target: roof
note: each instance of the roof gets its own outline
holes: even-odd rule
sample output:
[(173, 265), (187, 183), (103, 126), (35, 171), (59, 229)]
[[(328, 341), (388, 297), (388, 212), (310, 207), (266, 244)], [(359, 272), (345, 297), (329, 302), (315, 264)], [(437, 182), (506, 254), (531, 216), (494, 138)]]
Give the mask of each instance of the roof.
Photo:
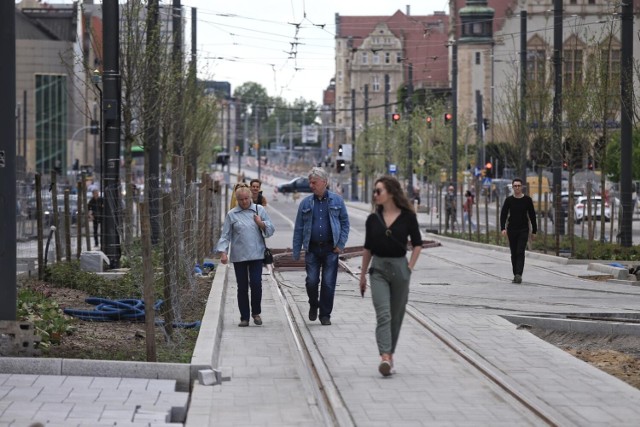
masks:
[(76, 10), (72, 7), (60, 7), (58, 8), (24, 8), (20, 10), (16, 8), (15, 14), (16, 18), (16, 39), (67, 41), (72, 42), (76, 40)]
[(407, 15), (398, 9), (392, 16), (344, 16), (336, 15), (336, 38), (353, 38), (353, 48), (358, 48), (379, 23), (385, 23), (394, 35), (403, 40), (406, 63), (413, 63), (414, 82), (422, 82), (427, 86), (448, 86), (448, 80), (448, 15), (441, 14), (424, 16)]

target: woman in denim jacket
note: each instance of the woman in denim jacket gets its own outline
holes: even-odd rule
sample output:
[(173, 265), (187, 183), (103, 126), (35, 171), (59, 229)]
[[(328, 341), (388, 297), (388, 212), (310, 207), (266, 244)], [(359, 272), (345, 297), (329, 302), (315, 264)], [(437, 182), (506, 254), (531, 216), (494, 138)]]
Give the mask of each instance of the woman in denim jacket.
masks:
[[(261, 325), (262, 272), (265, 247), (264, 239), (273, 235), (275, 229), (264, 207), (252, 203), (251, 192), (247, 186), (236, 189), (235, 194), (238, 205), (229, 211), (226, 216), (220, 238), (216, 247), (216, 251), (221, 254), (220, 260), (222, 264), (233, 263), (237, 284), (237, 296), (241, 319), (238, 326), (245, 327), (249, 325), (250, 314), (256, 325)], [(251, 300), (249, 303), (249, 287), (251, 291)]]

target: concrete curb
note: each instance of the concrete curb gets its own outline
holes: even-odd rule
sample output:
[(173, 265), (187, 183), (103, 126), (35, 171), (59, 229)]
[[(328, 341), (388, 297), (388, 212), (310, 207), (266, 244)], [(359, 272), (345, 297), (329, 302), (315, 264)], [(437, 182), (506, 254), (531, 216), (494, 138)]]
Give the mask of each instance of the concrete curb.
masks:
[(188, 391), (190, 387), (190, 372), (188, 364), (170, 363), (158, 363), (136, 362), (94, 360), (86, 359), (52, 359), (30, 358), (2, 357), (0, 361), (0, 373), (7, 374), (48, 375), (106, 377), (117, 377), (153, 379), (163, 379), (176, 380), (176, 391)]
[(629, 275), (628, 269), (599, 263), (590, 262), (587, 269), (589, 271), (595, 271), (599, 272), (613, 276), (613, 279), (622, 280), (628, 280)]
[(219, 343), (221, 336), (223, 324), (224, 304), (228, 271), (228, 265), (218, 264), (203, 318), (194, 350), (191, 361), (191, 376), (192, 380), (198, 379), (198, 371), (205, 369), (213, 369), (217, 365), (219, 354)]
[[(431, 239), (440, 243), (446, 242), (470, 246), (483, 249), (492, 250), (500, 252), (509, 253), (509, 248), (504, 246), (499, 246), (492, 244), (471, 241), (450, 237), (443, 236), (438, 234), (426, 233), (429, 237)], [(554, 255), (546, 254), (530, 251), (526, 251), (526, 256), (531, 258), (565, 265), (570, 264), (586, 264), (590, 262), (589, 260), (574, 260), (563, 257), (559, 257)]]
[(528, 325), (540, 328), (563, 332), (572, 332), (584, 334), (611, 335), (623, 335), (640, 336), (640, 324), (634, 324), (618, 322), (605, 322), (594, 320), (569, 319), (540, 316), (514, 315), (502, 315), (501, 317), (516, 325)]

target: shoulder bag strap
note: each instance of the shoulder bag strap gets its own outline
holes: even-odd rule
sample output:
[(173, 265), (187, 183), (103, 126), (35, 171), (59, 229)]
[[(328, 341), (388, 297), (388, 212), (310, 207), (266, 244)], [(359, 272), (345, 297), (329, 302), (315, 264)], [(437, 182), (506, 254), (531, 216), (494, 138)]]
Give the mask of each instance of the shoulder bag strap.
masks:
[[(403, 249), (406, 251), (407, 250), (407, 246), (405, 243), (404, 245), (393, 235), (391, 230), (387, 226), (379, 212), (376, 210), (375, 214), (376, 216), (384, 227), (386, 229), (385, 234), (388, 238), (389, 237)], [(401, 214), (402, 216), (402, 211)]]

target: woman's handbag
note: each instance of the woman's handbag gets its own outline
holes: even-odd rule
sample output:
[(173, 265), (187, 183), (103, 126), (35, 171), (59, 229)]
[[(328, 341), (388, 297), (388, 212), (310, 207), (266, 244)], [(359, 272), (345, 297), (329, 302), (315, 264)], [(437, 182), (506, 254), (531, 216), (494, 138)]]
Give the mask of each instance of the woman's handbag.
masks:
[(271, 250), (265, 246), (263, 264), (273, 264), (273, 256)]
[[(264, 238), (264, 236), (260, 230), (258, 230), (263, 240), (264, 245), (265, 243), (265, 248), (263, 260), (263, 264), (273, 264), (273, 255), (270, 249), (266, 246), (266, 242)], [(258, 215), (257, 209), (257, 205), (256, 208), (256, 215)]]

